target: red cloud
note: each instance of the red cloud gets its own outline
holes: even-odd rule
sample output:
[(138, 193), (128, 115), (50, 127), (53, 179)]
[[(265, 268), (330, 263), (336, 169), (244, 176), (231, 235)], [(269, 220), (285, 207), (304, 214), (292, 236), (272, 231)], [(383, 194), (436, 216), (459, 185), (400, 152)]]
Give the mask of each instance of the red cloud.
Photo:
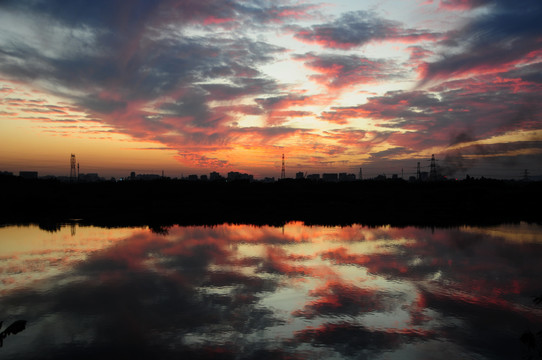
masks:
[(292, 261), (305, 260), (305, 257), (301, 257), (294, 255), (288, 255), (284, 249), (280, 248), (268, 247), (266, 250), (266, 258), (260, 270), (261, 271), (270, 272), (275, 273), (275, 272), (289, 276), (308, 275), (312, 273), (312, 268), (301, 265), (295, 265), (291, 263)]
[(213, 15), (211, 15), (209, 16), (203, 20), (203, 24), (205, 25), (216, 24), (221, 24), (229, 22), (232, 22), (236, 19), (232, 18), (220, 18)]
[(321, 256), (323, 260), (331, 260), (337, 264), (351, 264), (362, 265), (367, 263), (371, 260), (369, 255), (354, 255), (348, 254), (348, 250), (343, 247), (339, 248), (335, 249), (324, 252)]
[(310, 302), (301, 310), (294, 311), (292, 315), (309, 319), (319, 316), (333, 316), (348, 315), (355, 316), (361, 314), (386, 309), (385, 301), (380, 301), (378, 292), (374, 289), (362, 288), (335, 280), (328, 282), (323, 286), (310, 291), (309, 296), (319, 298)]

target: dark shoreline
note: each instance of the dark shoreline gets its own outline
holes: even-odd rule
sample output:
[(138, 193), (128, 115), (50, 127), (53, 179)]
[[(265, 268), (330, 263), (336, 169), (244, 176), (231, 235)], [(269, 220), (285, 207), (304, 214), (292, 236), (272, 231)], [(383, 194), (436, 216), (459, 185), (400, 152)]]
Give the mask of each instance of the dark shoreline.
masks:
[(400, 180), (392, 181), (361, 181), (337, 183), (327, 183), (302, 180), (287, 180), (274, 183), (222, 182), (194, 182), (175, 180), (81, 183), (65, 183), (52, 180), (27, 180), (15, 177), (0, 177), (1, 193), (0, 225), (21, 224), (38, 224), (45, 228), (54, 228), (78, 218), (81, 224), (111, 227), (126, 226), (148, 226), (158, 229), (173, 225), (216, 225), (224, 223), (238, 223), (279, 226), (292, 221), (301, 221), (309, 225), (341, 225), (362, 224), (372, 226), (386, 225), (399, 226), (426, 226), (443, 227), (467, 225), (490, 225), (521, 222), (542, 223), (542, 182), (503, 181), (487, 179), (438, 182), (412, 183)]

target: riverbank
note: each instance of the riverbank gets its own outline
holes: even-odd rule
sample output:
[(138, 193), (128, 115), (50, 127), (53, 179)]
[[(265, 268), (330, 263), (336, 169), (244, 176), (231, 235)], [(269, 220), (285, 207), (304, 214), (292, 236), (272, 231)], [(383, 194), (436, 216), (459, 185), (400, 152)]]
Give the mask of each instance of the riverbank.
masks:
[(109, 226), (172, 225), (211, 225), (225, 223), (241, 223), (278, 225), (292, 221), (301, 221), (307, 224), (334, 225), (346, 225), (357, 223), (369, 225), (420, 226), (446, 226), (495, 224), (509, 222), (542, 222), (542, 213), (539, 209), (542, 202), (542, 182), (499, 181), (486, 179), (478, 180), (414, 183), (403, 181), (360, 181), (337, 183), (314, 182), (303, 180), (286, 180), (273, 183), (226, 182), (194, 182), (164, 179), (155, 181), (68, 183), (46, 180), (27, 180), (15, 177), (3, 177), (0, 181), (2, 187), (0, 217), (2, 224), (25, 223), (61, 223), (76, 219), (89, 224)]

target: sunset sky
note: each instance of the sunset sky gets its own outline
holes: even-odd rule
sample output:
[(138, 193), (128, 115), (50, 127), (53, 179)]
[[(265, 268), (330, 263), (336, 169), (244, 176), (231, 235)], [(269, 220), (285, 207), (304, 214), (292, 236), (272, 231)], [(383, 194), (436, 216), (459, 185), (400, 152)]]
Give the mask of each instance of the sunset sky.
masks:
[(427, 170), (432, 153), (437, 157), (442, 174), (463, 179), (464, 175), (521, 179), (526, 168), (531, 176), (542, 175), (542, 0), (352, 0), (304, 1), (270, 0), (239, 1), (229, 0), (98, 1), (4, 0), (0, 2), (0, 171), (36, 170), (41, 175), (69, 175), (70, 154), (75, 153), (82, 172), (118, 177), (136, 173), (161, 173), (174, 177), (217, 172), (239, 171), (261, 176), (280, 177), (282, 153), (286, 157), (286, 176), (293, 177), (296, 171), (311, 173), (363, 171), (365, 177), (404, 172), (405, 177), (415, 174), (417, 161)]

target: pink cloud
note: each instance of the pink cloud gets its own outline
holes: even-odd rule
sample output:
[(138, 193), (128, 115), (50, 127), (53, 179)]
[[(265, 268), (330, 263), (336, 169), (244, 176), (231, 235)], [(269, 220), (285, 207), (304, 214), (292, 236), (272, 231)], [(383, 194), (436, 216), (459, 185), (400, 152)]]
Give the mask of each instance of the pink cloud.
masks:
[(217, 24), (221, 24), (234, 21), (234, 18), (219, 18), (213, 15), (211, 15), (204, 19), (203, 22), (204, 25)]
[(372, 60), (367, 58), (350, 55), (318, 55), (311, 53), (306, 53), (308, 54), (295, 56), (294, 59), (303, 61), (305, 67), (318, 73), (309, 76), (309, 78), (319, 84), (324, 86), (330, 90), (337, 90), (348, 86), (361, 85), (365, 85), (384, 81), (394, 76), (397, 71), (393, 69), (392, 62)]
[(447, 10), (457, 10), (461, 11), (464, 10), (468, 10), (485, 5), (491, 3), (491, 1), (485, 0), (441, 0), (439, 4), (439, 8)]

